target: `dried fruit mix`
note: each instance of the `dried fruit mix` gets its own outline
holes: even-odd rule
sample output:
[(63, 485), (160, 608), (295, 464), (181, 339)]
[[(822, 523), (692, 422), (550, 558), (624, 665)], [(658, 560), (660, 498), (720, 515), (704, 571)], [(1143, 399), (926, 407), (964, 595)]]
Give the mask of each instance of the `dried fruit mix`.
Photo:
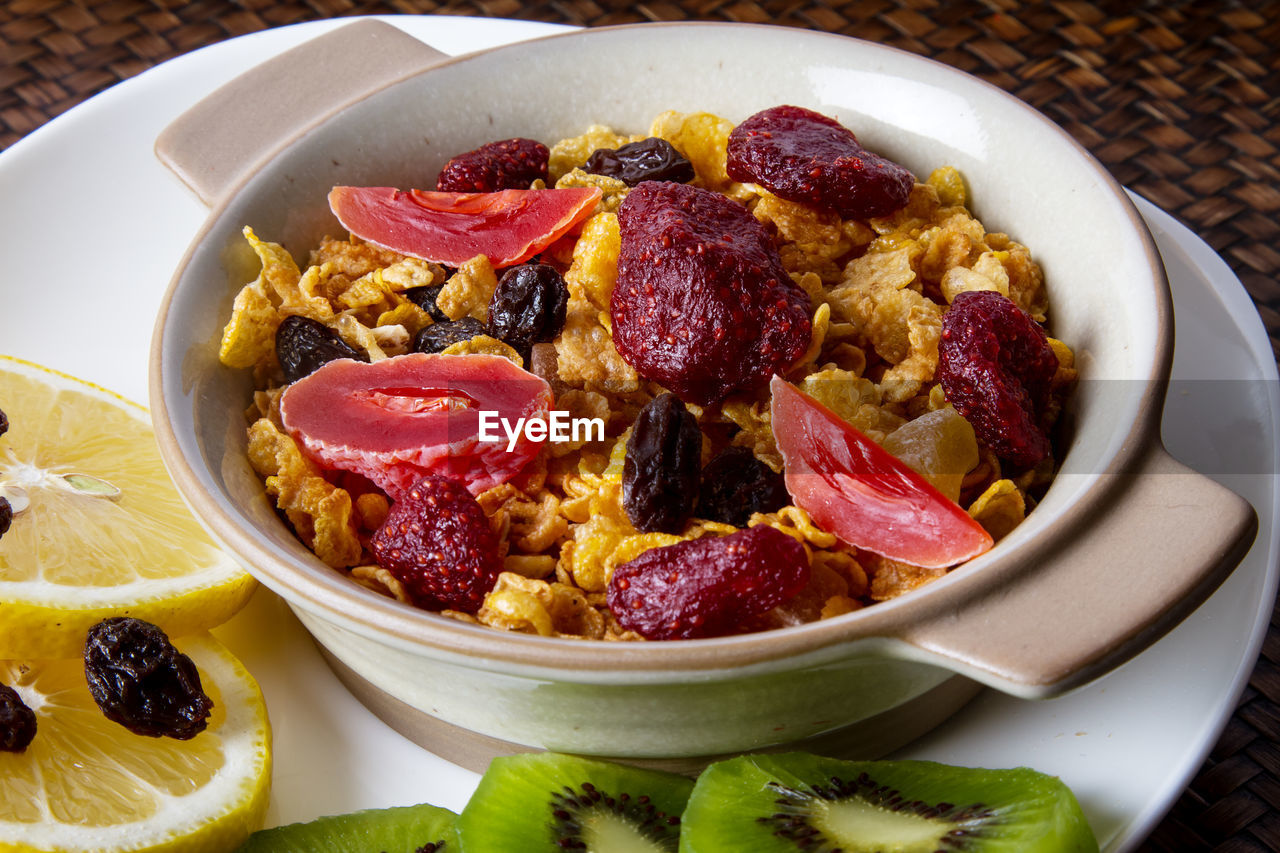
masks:
[(833, 117), (785, 104), (733, 124), (709, 113), (665, 113), (642, 135), (626, 136), (599, 125), (548, 147), (529, 139), (500, 140), (456, 156), (443, 168), (435, 191), (337, 186), (328, 200), (352, 237), (323, 240), (304, 268), (249, 233), (265, 269), (238, 300), (222, 346), (228, 366), (254, 366), (260, 389), (250, 412), (250, 459), (295, 532), (326, 562), (366, 587), (451, 618), (503, 629), (591, 639), (669, 639), (730, 634), (837, 616), (909, 591), (983, 551), (1020, 521), (1053, 476), (1051, 428), (1075, 377), (1069, 348), (1044, 333), (1048, 305), (1043, 276), (1026, 248), (972, 218), (962, 176), (946, 166), (919, 182), (908, 169), (868, 149)]

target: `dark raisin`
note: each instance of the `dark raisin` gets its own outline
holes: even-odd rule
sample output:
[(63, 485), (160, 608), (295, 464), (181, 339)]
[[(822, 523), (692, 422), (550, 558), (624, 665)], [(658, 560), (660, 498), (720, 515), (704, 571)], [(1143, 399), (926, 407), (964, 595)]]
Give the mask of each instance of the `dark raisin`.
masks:
[(37, 722), (35, 714), (23, 701), (14, 689), (6, 685), (0, 685), (0, 751), (23, 752), (36, 735)]
[(678, 532), (692, 513), (698, 492), (702, 437), (696, 419), (675, 395), (664, 392), (645, 406), (638, 416), (626, 445), (623, 476), (623, 498), (624, 508), (632, 524), (642, 532)]
[(1059, 365), (1043, 329), (1011, 300), (995, 291), (969, 291), (958, 294), (943, 317), (937, 374), (948, 401), (974, 428), (977, 438), (1000, 457), (1018, 467), (1033, 467), (1050, 455), (1051, 447), (1044, 422), (1052, 378)]
[(434, 322), (449, 322), (449, 317), (438, 307), (437, 300), (444, 284), (436, 285), (422, 286), (408, 289), (402, 292), (402, 295), (427, 312)]
[(512, 267), (504, 271), (488, 307), (488, 334), (507, 343), (527, 358), (534, 343), (552, 341), (564, 326), (569, 293), (563, 278), (555, 268), (542, 263), (531, 263)]
[(790, 501), (783, 475), (774, 471), (756, 457), (750, 448), (731, 446), (722, 451), (703, 469), (701, 487), (697, 508), (698, 517), (744, 527), (754, 512), (773, 512), (787, 505)]
[(177, 650), (162, 630), (153, 624), (130, 617), (111, 617), (90, 628), (84, 652), (85, 673), (90, 692), (105, 716), (137, 734), (155, 737), (163, 736), (187, 740), (204, 730), (213, 704), (202, 688), (199, 673), (191, 659)]
[(277, 359), (288, 383), (292, 383), (310, 374), (327, 362), (343, 358), (348, 358), (367, 361), (367, 357), (346, 343), (337, 332), (318, 321), (299, 315), (291, 315), (284, 319), (277, 330), (275, 341)]
[(527, 189), (536, 180), (548, 180), (549, 149), (537, 141), (524, 138), (514, 138), (489, 143), (451, 159), (439, 173), (436, 190), (454, 192), (491, 192), (507, 189)]
[(485, 325), (473, 317), (464, 317), (458, 320), (434, 323), (423, 328), (413, 338), (413, 351), (421, 353), (438, 353), (450, 346), (487, 333)]
[(12, 507), (7, 498), (0, 496), (0, 536), (3, 536), (9, 530), (13, 518)]
[(585, 171), (618, 179), (633, 187), (644, 181), (663, 181), (686, 183), (694, 179), (695, 172), (691, 163), (666, 140), (654, 136), (646, 139), (626, 144), (616, 149), (598, 149), (591, 154), (584, 167)]
[(2, 409), (0, 412), (0, 435), (3, 435), (9, 429), (9, 422), (7, 416)]

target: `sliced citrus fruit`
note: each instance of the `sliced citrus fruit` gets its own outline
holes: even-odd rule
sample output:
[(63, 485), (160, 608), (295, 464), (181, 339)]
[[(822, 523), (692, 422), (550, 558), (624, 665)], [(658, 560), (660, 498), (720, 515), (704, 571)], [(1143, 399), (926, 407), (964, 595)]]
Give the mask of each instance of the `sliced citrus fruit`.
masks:
[(204, 633), (176, 639), (174, 644), (197, 664), (203, 688), (214, 704), (207, 728), (188, 741), (140, 736), (105, 718), (89, 693), (81, 660), (0, 661), (0, 683), (11, 685), (37, 716), (36, 734), (24, 752), (0, 752), (0, 853), (91, 850), (102, 853), (214, 853), (235, 849), (262, 823), (267, 805), (271, 772), (271, 732), (261, 690), (242, 664), (211, 635)]
[(0, 438), (0, 493), (10, 504), (14, 518), (0, 540), (0, 659), (72, 657), (80, 654), (88, 627), (110, 615), (129, 615), (155, 623), (172, 636), (198, 632), (221, 624), (243, 606), (256, 586), (251, 576), (215, 545), (187, 510), (162, 464), (146, 409), (101, 388), (22, 360), (0, 356), (0, 404), (10, 427)]

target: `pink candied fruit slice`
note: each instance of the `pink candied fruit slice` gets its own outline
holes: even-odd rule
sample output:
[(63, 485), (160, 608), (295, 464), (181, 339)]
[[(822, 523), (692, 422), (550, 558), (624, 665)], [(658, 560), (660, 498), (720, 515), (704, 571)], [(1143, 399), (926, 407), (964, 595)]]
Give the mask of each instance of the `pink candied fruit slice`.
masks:
[(594, 211), (602, 192), (596, 187), (460, 193), (375, 187), (335, 186), (328, 197), (331, 210), (345, 228), (366, 242), (407, 255), (456, 267), (483, 253), (495, 268), (515, 265), (531, 258), (574, 229)]
[[(280, 410), (284, 427), (310, 457), (324, 467), (357, 473), (371, 480), (396, 501), (405, 495), (415, 482), (429, 473), (461, 481), (473, 495), (512, 479), (537, 454), (542, 442), (530, 440), (521, 429), (510, 451), (503, 420), (514, 429), (521, 419), (545, 419), (553, 400), (549, 384), (503, 357), (488, 355), (451, 355), (414, 353), (368, 363), (347, 359), (333, 360), (290, 386), (281, 397)], [(486, 416), (488, 434), (499, 440), (481, 441), (481, 413), (493, 413)]]
[(783, 455), (785, 484), (796, 506), (806, 511), (816, 524), (852, 546), (918, 567), (943, 568), (970, 559), (992, 548), (993, 538), (958, 505), (944, 496), (924, 478), (817, 401), (775, 375), (771, 382), (771, 424), (779, 451)]

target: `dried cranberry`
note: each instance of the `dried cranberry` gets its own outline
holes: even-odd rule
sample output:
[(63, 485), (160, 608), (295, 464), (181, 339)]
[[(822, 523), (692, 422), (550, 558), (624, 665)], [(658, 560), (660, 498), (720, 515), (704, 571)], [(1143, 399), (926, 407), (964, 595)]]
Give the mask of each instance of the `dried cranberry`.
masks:
[(791, 537), (768, 525), (760, 525), (723, 537), (704, 537), (650, 550), (615, 568), (605, 596), (609, 607), (621, 625), (650, 639), (683, 639), (727, 635), (744, 629), (758, 616), (789, 600), (804, 588), (810, 577), (808, 558), (802, 545)]
[(744, 527), (754, 512), (773, 512), (787, 505), (790, 501), (783, 475), (774, 471), (756, 457), (750, 448), (731, 446), (721, 451), (702, 471), (702, 481), (697, 508), (698, 517)]
[(300, 315), (290, 315), (283, 320), (276, 332), (275, 341), (277, 359), (284, 373), (286, 380), (290, 384), (308, 375), (329, 361), (345, 358), (367, 361), (367, 357), (346, 343), (337, 332), (320, 322)]
[(909, 170), (862, 147), (853, 133), (832, 118), (804, 108), (785, 105), (764, 110), (748, 118), (730, 133), (727, 145), (727, 174), (735, 180), (760, 184), (780, 198), (838, 212), (844, 218), (865, 219), (887, 215), (905, 206), (916, 179)]
[(591, 154), (583, 168), (586, 172), (613, 177), (632, 187), (644, 181), (668, 181), (680, 183), (686, 183), (695, 179), (695, 172), (691, 163), (666, 140), (656, 137), (646, 139), (626, 144), (616, 149), (598, 149)]
[(437, 300), (444, 284), (415, 287), (405, 290), (401, 295), (405, 297), (422, 309), (437, 323), (449, 321), (449, 317), (438, 307)]
[(177, 650), (162, 630), (153, 624), (130, 617), (112, 617), (97, 623), (89, 631), (84, 654), (85, 673), (91, 695), (106, 717), (139, 735), (187, 740), (205, 729), (213, 703), (203, 690), (198, 670), (191, 659)]
[(948, 400), (973, 427), (979, 440), (994, 450), (999, 457), (1019, 467), (1033, 467), (1048, 456), (1052, 450), (1043, 421), (1050, 390), (1050, 383), (1059, 365), (1042, 328), (1008, 298), (994, 291), (968, 291), (958, 294), (943, 318), (937, 375)]
[(569, 295), (568, 289), (562, 276), (554, 267), (539, 263), (528, 263), (509, 268), (503, 272), (488, 307), (487, 325), (490, 335), (503, 341), (528, 358), (533, 343), (551, 342), (560, 332), (564, 326)]
[(428, 610), (449, 609), (472, 613), (479, 609), (503, 568), (497, 539), (482, 508), (462, 483), (443, 476), (429, 475), (417, 481), (402, 498), (393, 504), (387, 518), (371, 538), (370, 546), (377, 563), (398, 579), (415, 605)]
[(536, 180), (548, 180), (549, 149), (541, 143), (525, 137), (487, 143), (476, 149), (454, 157), (447, 163), (438, 176), (436, 190), (450, 192), (494, 192), (505, 189), (527, 189)]
[(732, 391), (757, 389), (800, 357), (810, 343), (809, 299), (784, 270), (770, 235), (744, 206), (715, 192), (683, 184), (649, 181), (631, 190), (619, 208), (620, 246), (617, 281), (611, 297), (612, 340), (621, 356), (642, 376), (657, 382), (689, 402), (705, 405), (719, 402)]
[(455, 321), (438, 322), (425, 327), (416, 334), (412, 343), (413, 351), (421, 353), (437, 353), (454, 344), (467, 341), (477, 336), (487, 334), (487, 329), (484, 324), (472, 317), (464, 317)]
[(34, 711), (23, 702), (15, 689), (0, 683), (0, 751), (23, 752), (36, 735), (37, 721)]
[(622, 484), (624, 508), (632, 524), (640, 531), (678, 532), (692, 513), (698, 491), (702, 437), (696, 420), (681, 401), (669, 393), (664, 393), (649, 402), (638, 415), (627, 442)]

